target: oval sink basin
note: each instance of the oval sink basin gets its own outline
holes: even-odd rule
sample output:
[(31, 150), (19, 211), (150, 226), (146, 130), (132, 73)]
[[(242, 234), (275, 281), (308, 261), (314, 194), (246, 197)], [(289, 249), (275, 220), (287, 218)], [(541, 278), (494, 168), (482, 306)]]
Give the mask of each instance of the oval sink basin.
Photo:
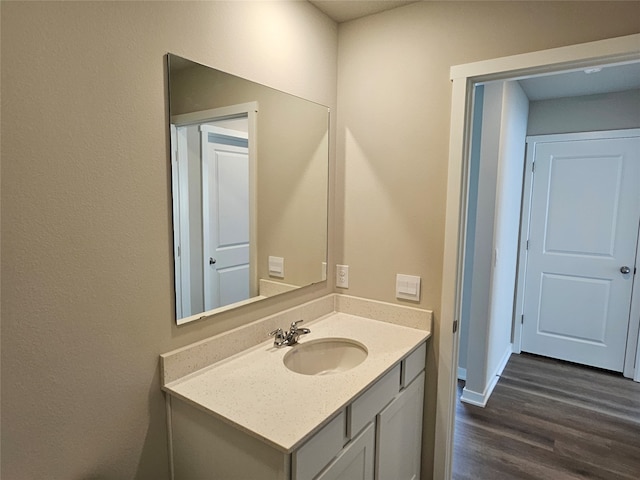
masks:
[(343, 372), (354, 368), (366, 359), (368, 352), (365, 346), (353, 340), (342, 338), (324, 338), (303, 343), (296, 346), (286, 353), (283, 360), (286, 367), (293, 372), (306, 375), (328, 375)]

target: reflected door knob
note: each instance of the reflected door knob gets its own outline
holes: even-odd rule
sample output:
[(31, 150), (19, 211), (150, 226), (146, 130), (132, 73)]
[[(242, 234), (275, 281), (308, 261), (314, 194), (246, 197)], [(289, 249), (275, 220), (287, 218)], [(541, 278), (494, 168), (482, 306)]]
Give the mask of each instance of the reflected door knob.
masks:
[(626, 266), (622, 266), (620, 269), (620, 272), (624, 274), (626, 274), (630, 273), (630, 267)]

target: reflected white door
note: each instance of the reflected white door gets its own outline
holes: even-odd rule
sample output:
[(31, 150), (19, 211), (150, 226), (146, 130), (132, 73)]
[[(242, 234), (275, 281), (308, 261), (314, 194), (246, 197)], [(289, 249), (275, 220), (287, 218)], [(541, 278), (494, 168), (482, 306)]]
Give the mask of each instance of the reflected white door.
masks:
[(612, 139), (584, 140), (535, 144), (535, 168), (532, 195), (522, 346), (523, 351), (617, 371), (623, 371), (629, 318), (640, 213), (640, 138), (617, 138)]
[(246, 144), (247, 134), (210, 126), (201, 126), (202, 148), (203, 208), (203, 226), (205, 311), (248, 299), (250, 295), (249, 210), (249, 154)]

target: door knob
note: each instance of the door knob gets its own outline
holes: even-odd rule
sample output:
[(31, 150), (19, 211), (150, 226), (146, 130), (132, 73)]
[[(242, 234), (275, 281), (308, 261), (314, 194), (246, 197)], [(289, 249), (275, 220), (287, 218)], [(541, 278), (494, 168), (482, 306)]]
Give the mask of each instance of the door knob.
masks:
[(626, 266), (622, 266), (620, 269), (620, 272), (624, 274), (626, 274), (630, 273), (630, 267)]
[(211, 257), (210, 256), (209, 263), (210, 265), (214, 265), (216, 263), (216, 259), (215, 259)]

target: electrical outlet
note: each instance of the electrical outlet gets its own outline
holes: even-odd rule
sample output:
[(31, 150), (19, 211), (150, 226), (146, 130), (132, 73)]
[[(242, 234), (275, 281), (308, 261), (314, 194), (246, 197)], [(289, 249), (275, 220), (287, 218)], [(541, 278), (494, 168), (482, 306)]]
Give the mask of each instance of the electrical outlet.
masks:
[(341, 288), (348, 288), (349, 282), (349, 267), (346, 265), (336, 265), (336, 287)]

